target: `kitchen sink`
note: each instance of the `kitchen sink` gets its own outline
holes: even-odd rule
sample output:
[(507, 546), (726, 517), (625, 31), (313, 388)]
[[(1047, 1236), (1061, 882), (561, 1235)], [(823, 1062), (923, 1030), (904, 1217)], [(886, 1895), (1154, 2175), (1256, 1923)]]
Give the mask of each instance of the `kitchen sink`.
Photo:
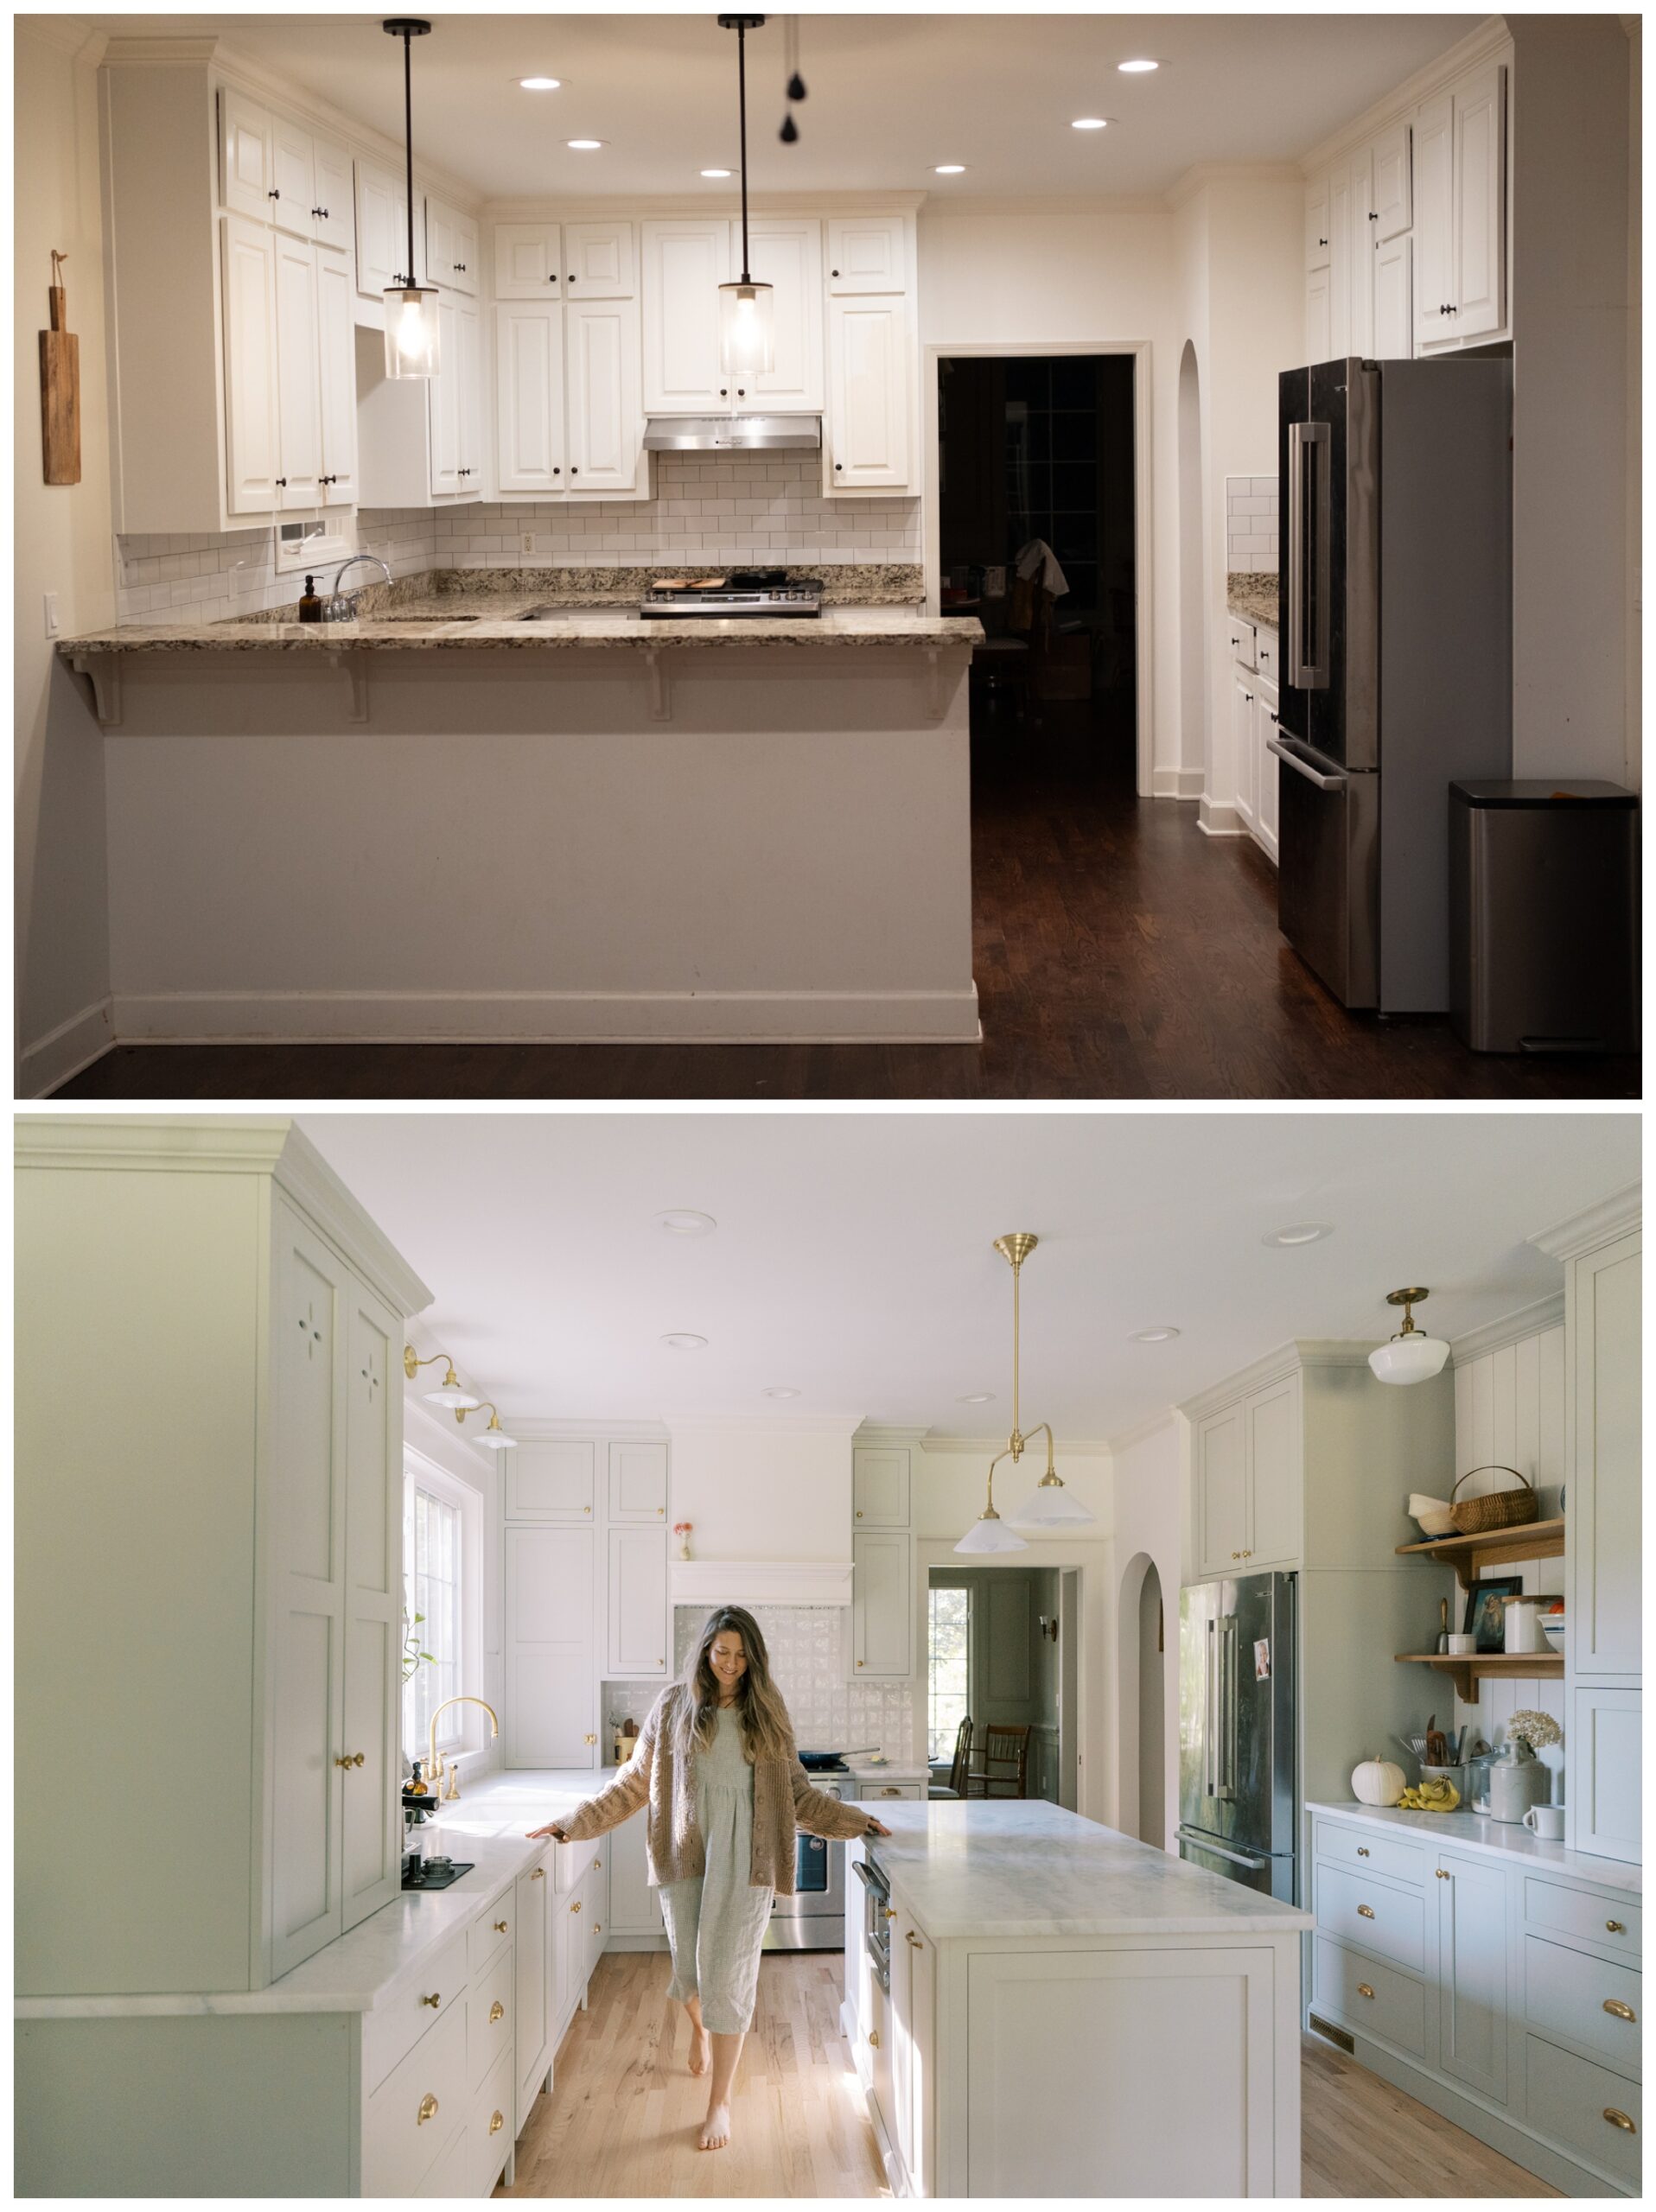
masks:
[(375, 623), (418, 625), (428, 626), (446, 626), (460, 622), (475, 622), (484, 618), (477, 613), (450, 615), (436, 615), (405, 613), (391, 613), (363, 616), (360, 620)]

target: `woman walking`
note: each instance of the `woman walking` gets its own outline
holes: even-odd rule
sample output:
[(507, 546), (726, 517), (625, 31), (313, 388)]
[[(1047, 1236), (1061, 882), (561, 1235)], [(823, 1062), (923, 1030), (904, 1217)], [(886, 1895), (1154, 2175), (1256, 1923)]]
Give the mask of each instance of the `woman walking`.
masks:
[(686, 2005), (691, 2028), (691, 2072), (710, 2073), (709, 2105), (699, 2147), (716, 2150), (729, 2142), (729, 2090), (755, 2007), (760, 1955), (774, 1893), (793, 1893), (796, 1829), (833, 1839), (890, 1834), (867, 1812), (812, 1788), (798, 1758), (787, 1707), (771, 1677), (763, 1637), (749, 1612), (727, 1606), (709, 1616), (680, 1679), (657, 1699), (629, 1760), (613, 1782), (563, 1820), (529, 1833), (563, 1842), (590, 1840), (615, 1827), (645, 1804), (649, 1884), (660, 1889), (674, 1971), (668, 1994)]

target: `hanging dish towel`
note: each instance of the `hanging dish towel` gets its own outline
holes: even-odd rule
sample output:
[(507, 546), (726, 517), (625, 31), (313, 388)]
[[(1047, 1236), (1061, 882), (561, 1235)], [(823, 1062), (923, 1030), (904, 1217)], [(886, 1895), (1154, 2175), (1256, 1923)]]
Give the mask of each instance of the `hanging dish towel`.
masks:
[(1068, 587), (1062, 569), (1050, 546), (1045, 541), (1036, 539), (1027, 542), (1018, 551), (1016, 560), (1016, 573), (1020, 579), (1035, 582), (1054, 599), (1067, 594)]

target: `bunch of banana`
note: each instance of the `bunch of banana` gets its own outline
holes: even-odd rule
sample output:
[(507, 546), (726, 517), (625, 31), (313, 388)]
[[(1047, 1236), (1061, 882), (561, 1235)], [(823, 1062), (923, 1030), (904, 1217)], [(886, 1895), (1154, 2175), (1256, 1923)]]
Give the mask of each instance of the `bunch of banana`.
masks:
[(1437, 1813), (1451, 1813), (1461, 1802), (1460, 1793), (1454, 1783), (1446, 1778), (1427, 1780), (1404, 1789), (1398, 1802), (1398, 1808), (1424, 1810)]

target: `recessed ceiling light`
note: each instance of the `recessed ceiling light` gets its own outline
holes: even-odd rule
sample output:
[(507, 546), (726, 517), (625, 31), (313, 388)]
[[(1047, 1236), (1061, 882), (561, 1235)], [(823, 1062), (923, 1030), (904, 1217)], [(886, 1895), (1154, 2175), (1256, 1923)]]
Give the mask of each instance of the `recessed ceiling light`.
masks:
[(702, 169), (699, 174), (703, 178), (718, 180), (728, 179), (734, 174), (730, 169), (723, 168), (710, 168)]
[(978, 1404), (993, 1402), (995, 1393), (979, 1393), (964, 1395), (959, 1398), (956, 1402), (971, 1404)]
[(1072, 121), (1071, 128), (1079, 130), (1094, 130), (1106, 128), (1111, 118), (1084, 118)]
[(1131, 60), (1118, 65), (1118, 72), (1122, 73), (1143, 73), (1156, 71), (1161, 65), (1156, 60), (1141, 58)]
[(672, 1332), (665, 1335), (659, 1339), (663, 1345), (681, 1351), (692, 1351), (706, 1348), (708, 1340), (702, 1336), (688, 1332)]
[(590, 139), (576, 139), (566, 142), (568, 148), (572, 150), (598, 150), (608, 142)]
[(1131, 1342), (1145, 1344), (1160, 1344), (1176, 1338), (1181, 1333), (1178, 1328), (1171, 1325), (1160, 1325), (1133, 1332), (1129, 1338)]
[(761, 1394), (765, 1398), (774, 1400), (785, 1400), (795, 1398), (801, 1394), (797, 1389), (786, 1386), (774, 1386), (764, 1389)]
[(1291, 1248), (1319, 1241), (1331, 1236), (1334, 1232), (1331, 1224), (1311, 1222), (1296, 1224), (1265, 1235), (1261, 1241), (1268, 1246)]
[(680, 1236), (700, 1236), (712, 1233), (718, 1226), (714, 1217), (704, 1212), (685, 1209), (665, 1211), (654, 1217), (666, 1232)]
[(517, 80), (520, 88), (533, 92), (549, 91), (559, 88), (561, 81), (554, 78), (541, 76), (530, 76)]
[(933, 173), (939, 175), (952, 175), (965, 173), (965, 165), (959, 164), (935, 165)]

